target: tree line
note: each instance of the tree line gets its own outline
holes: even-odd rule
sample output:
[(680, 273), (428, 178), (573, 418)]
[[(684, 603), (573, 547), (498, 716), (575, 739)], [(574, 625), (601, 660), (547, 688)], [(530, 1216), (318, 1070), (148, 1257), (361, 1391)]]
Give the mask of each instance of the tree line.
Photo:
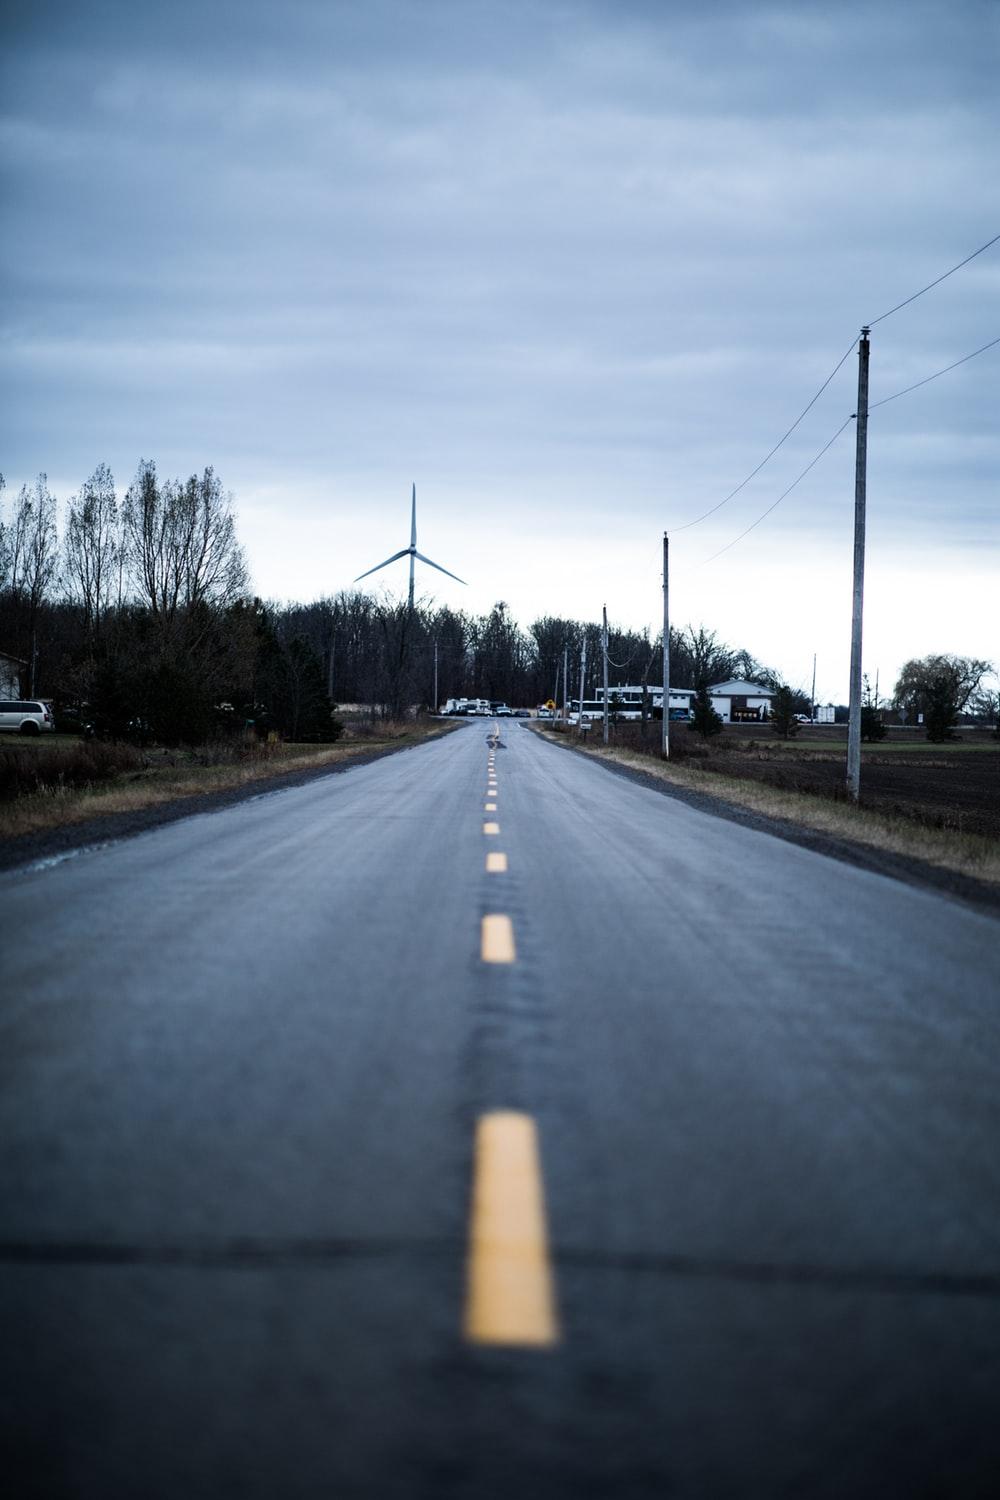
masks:
[[(529, 706), (564, 696), (563, 665), (568, 664), (568, 697), (579, 696), (581, 664), (587, 661), (583, 697), (592, 697), (602, 680), (601, 625), (547, 614), (523, 630), (502, 600), (481, 616), (422, 601), (412, 609), (388, 596), (349, 589), (305, 604), (266, 603), (253, 594), (231, 499), (211, 466), (182, 480), (162, 478), (151, 460), (142, 460), (122, 497), (107, 465), (102, 463), (60, 510), (43, 473), (7, 502), (0, 475), (0, 650), (22, 660), (22, 690), (79, 711), (110, 734), (146, 733), (166, 742), (200, 742), (227, 729), (251, 725), (298, 739), (328, 738), (337, 733), (334, 704), (362, 705), (371, 716), (396, 718), (465, 695)], [(782, 678), (744, 648), (729, 646), (710, 629), (690, 626), (670, 633), (671, 681), (694, 688), (741, 677), (778, 689)], [(662, 682), (662, 636), (612, 627), (608, 635), (609, 686)], [(798, 693), (795, 707), (804, 712), (809, 700)]]
[[(253, 596), (231, 500), (211, 466), (185, 479), (161, 478), (153, 461), (143, 459), (122, 497), (108, 466), (102, 463), (60, 510), (43, 473), (8, 503), (0, 476), (0, 650), (22, 660), (22, 690), (29, 696), (45, 694), (117, 734), (141, 726), (160, 739), (197, 742), (232, 724), (272, 728), (296, 738), (325, 737), (334, 702), (365, 706), (373, 715), (394, 717), (462, 695), (529, 706), (563, 694), (562, 668), (567, 661), (569, 696), (578, 696), (585, 643), (588, 667), (583, 696), (592, 696), (601, 679), (599, 624), (545, 615), (524, 631), (502, 601), (480, 616), (421, 601), (413, 610), (389, 597), (349, 589), (310, 603), (275, 604)], [(730, 648), (704, 628), (670, 632), (673, 680), (699, 682), (741, 675), (776, 681), (746, 650)], [(611, 628), (608, 643), (611, 685), (662, 680), (662, 639), (645, 632)]]

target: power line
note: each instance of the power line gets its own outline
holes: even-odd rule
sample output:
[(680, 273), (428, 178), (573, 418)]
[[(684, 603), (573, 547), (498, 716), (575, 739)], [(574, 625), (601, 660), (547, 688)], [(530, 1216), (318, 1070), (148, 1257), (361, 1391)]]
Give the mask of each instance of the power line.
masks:
[(957, 264), (930, 283), (879, 317), (870, 321), (865, 325), (870, 328), (883, 321), (911, 303), (942, 282), (1000, 240), (1000, 234), (998, 234)]
[[(849, 423), (855, 419), (856, 414), (852, 414), (786, 490), (743, 532), (719, 551), (703, 561), (703, 565), (713, 561), (734, 546), (759, 525), (798, 484), (833, 444)], [(999, 344), (999, 336), (976, 350), (929, 376), (877, 402), (871, 403), (868, 408), (869, 412), (909, 393), (938, 378)]]
[(853, 338), (851, 343), (833, 370), (807, 405), (779, 441), (753, 471), (722, 500), (696, 519), (672, 530), (673, 535), (699, 524), (720, 509), (733, 498), (758, 474), (795, 430), (823, 393), (856, 346)]
[[(851, 343), (833, 370), (807, 405), (779, 441), (752, 471), (725, 497), (704, 513), (691, 521), (673, 529), (673, 535), (699, 524), (714, 514), (745, 488), (779, 450), (815, 404), (843, 365), (855, 347), (855, 342), (853, 338)], [(864, 326), (870, 329), (917, 299), (955, 273), (1000, 240), (1000, 234), (998, 234), (926, 286)], [(896, 398), (890, 396), (886, 401)], [(987, 344), (984, 349), (993, 346)], [(900, 392), (896, 395), (901, 395), (907, 392)], [(979, 349), (976, 353), (985, 352)], [(942, 371), (937, 374), (948, 373)], [(971, 355), (965, 358), (976, 357)], [(907, 389), (913, 390), (916, 386)]]
[(854, 418), (853, 413), (844, 422), (833, 436), (802, 471), (787, 489), (749, 526), (737, 537), (717, 552), (704, 560), (702, 565), (712, 562), (739, 542), (761, 523), (801, 481), (824, 455)]
[(1000, 343), (1000, 335), (985, 345), (933, 374), (889, 396), (871, 404), (868, 410), (873, 410), (878, 407), (901, 397), (925, 385), (965, 363)]

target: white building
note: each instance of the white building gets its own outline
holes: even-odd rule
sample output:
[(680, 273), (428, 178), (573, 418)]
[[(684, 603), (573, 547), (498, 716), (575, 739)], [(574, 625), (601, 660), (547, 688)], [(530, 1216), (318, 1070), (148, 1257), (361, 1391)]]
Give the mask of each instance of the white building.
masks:
[[(743, 680), (733, 680), (710, 686), (708, 690), (712, 705), (725, 723), (760, 721), (768, 717), (774, 692), (763, 685)], [(609, 687), (609, 702), (617, 701), (620, 718), (640, 718), (643, 689), (642, 685)], [(670, 686), (670, 709), (673, 717), (688, 716), (693, 708), (696, 690), (678, 688)], [(648, 685), (648, 707), (650, 714), (658, 714), (662, 707), (662, 683)], [(603, 689), (597, 688), (595, 701), (598, 708), (603, 713)]]
[(769, 715), (771, 702), (776, 694), (772, 689), (744, 680), (734, 680), (710, 686), (708, 691), (713, 706), (725, 723), (750, 722), (766, 719)]

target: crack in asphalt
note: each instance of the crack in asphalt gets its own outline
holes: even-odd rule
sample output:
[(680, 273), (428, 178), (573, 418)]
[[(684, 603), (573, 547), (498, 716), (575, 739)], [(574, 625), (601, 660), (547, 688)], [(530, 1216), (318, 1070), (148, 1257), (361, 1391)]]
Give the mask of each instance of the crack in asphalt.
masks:
[[(409, 1257), (460, 1262), (465, 1258), (465, 1247), (448, 1240), (349, 1238), (258, 1239), (240, 1238), (213, 1242), (178, 1242), (154, 1244), (96, 1241), (0, 1241), (0, 1264), (41, 1267), (138, 1267), (216, 1269), (259, 1269), (319, 1266), (354, 1260)], [(960, 1273), (860, 1265), (837, 1267), (805, 1262), (752, 1261), (664, 1252), (604, 1252), (583, 1248), (567, 1247), (553, 1252), (554, 1264), (567, 1270), (640, 1273), (684, 1279), (702, 1279), (776, 1287), (801, 1286), (902, 1295), (920, 1294), (1000, 1299), (1000, 1272)]]

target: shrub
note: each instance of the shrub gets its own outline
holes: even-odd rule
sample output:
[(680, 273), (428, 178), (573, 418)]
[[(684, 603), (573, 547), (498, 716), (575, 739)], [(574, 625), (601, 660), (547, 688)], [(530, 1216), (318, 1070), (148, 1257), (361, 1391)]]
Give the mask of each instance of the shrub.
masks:
[(113, 779), (124, 773), (141, 771), (148, 765), (145, 757), (134, 747), (128, 744), (91, 741), (77, 745), (50, 749), (34, 746), (22, 748), (6, 747), (0, 750), (0, 800), (10, 801), (18, 797), (69, 787), (79, 788)]

